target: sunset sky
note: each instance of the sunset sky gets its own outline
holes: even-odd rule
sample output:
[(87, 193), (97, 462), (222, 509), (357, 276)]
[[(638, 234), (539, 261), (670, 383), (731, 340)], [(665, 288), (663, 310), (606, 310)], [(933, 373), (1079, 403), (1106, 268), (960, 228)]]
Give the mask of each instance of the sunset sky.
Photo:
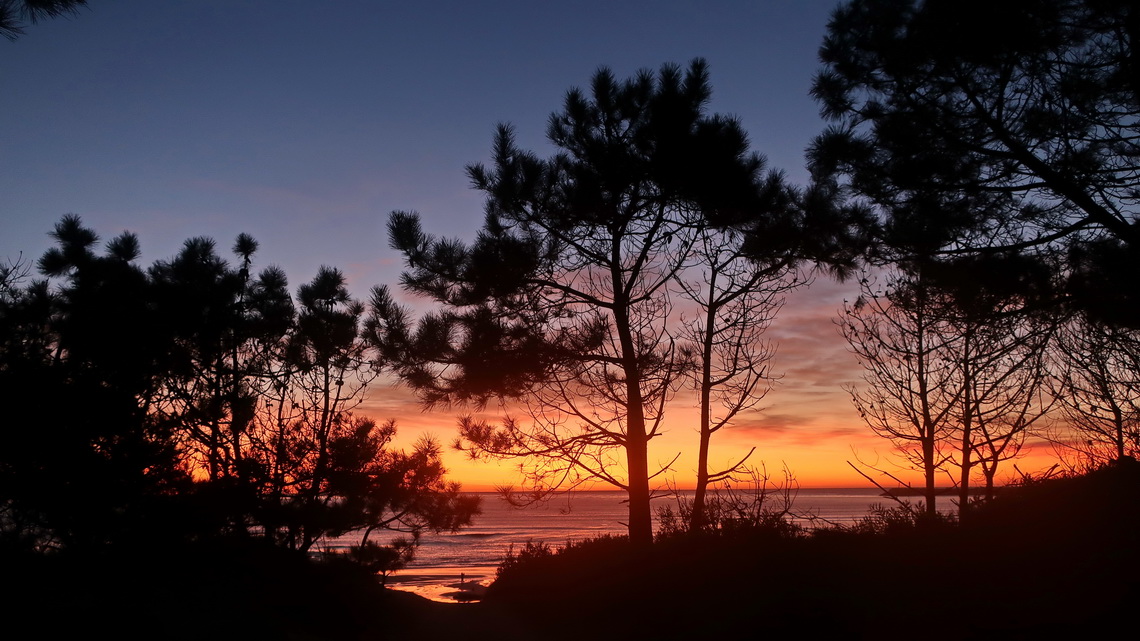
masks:
[[(75, 213), (107, 240), (126, 229), (139, 234), (146, 263), (172, 256), (187, 237), (210, 236), (225, 250), (240, 231), (261, 242), (258, 264), (281, 264), (295, 287), (311, 278), (322, 263), (342, 268), (355, 295), (364, 299), (373, 284), (397, 283), (401, 258), (387, 246), (384, 225), (391, 210), (418, 210), (429, 233), (471, 239), (482, 221), (482, 199), (468, 184), (463, 166), (487, 160), (496, 123), (513, 123), (521, 146), (546, 156), (545, 122), (570, 87), (586, 85), (597, 67), (607, 65), (620, 77), (703, 56), (710, 64), (714, 96), (709, 110), (738, 116), (757, 150), (796, 183), (804, 183), (803, 150), (824, 125), (808, 92), (833, 0), (581, 2), (429, 2), (417, 3), (196, 0), (94, 0), (78, 16), (33, 24), (17, 42), (0, 41), (0, 257), (36, 259), (51, 243), (46, 234), (63, 214)], [(717, 438), (711, 463), (722, 464), (753, 446), (775, 477), (785, 463), (804, 487), (866, 485), (845, 461), (884, 462), (892, 449), (863, 426), (841, 385), (857, 381), (859, 371), (832, 322), (853, 286), (822, 279), (791, 297), (770, 332), (780, 346), (773, 369), (784, 374), (762, 409)], [(426, 431), (449, 443), (459, 410), (423, 414), (408, 390), (384, 384), (374, 387), (364, 409), (378, 418), (397, 417), (404, 444)], [(680, 393), (670, 412), (669, 434), (653, 443), (651, 458), (662, 461), (697, 448), (691, 399)], [(512, 482), (512, 467), (467, 462), (451, 451), (444, 456), (453, 476), (471, 490)], [(685, 454), (671, 476), (682, 485), (692, 482), (694, 459)]]

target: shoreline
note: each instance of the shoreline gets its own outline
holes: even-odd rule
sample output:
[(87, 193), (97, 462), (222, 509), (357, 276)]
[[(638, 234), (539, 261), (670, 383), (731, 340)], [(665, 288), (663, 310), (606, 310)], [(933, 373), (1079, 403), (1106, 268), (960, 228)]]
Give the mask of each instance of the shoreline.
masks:
[(479, 601), (496, 577), (497, 566), (472, 566), (470, 567), (442, 567), (408, 568), (399, 571), (387, 577), (383, 584), (388, 589), (414, 594), (434, 602), (453, 604)]

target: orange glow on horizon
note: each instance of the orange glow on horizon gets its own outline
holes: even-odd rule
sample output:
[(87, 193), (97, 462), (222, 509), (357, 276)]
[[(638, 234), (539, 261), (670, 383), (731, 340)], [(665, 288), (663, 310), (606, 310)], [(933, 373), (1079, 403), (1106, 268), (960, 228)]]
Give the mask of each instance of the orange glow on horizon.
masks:
[[(851, 403), (844, 386), (861, 384), (862, 370), (833, 323), (844, 299), (853, 295), (852, 285), (823, 280), (790, 295), (768, 334), (779, 345), (772, 367), (781, 376), (758, 408), (737, 417), (736, 424), (713, 435), (709, 466), (720, 470), (733, 464), (755, 447), (748, 465), (765, 468), (771, 485), (782, 483), (785, 466), (801, 488), (874, 487), (847, 463), (855, 463), (885, 487), (896, 487), (895, 481), (868, 468), (878, 466), (915, 487), (923, 484), (919, 473), (900, 467), (892, 443), (873, 435)], [(494, 422), (504, 413), (494, 406), (478, 412), (463, 408), (425, 412), (412, 391), (390, 379), (377, 382), (359, 411), (381, 422), (394, 417), (398, 423), (397, 447), (408, 447), (423, 435), (432, 435), (444, 448), (443, 458), (450, 477), (471, 491), (493, 491), (497, 486), (520, 485), (519, 461), (475, 461), (449, 447), (456, 436), (456, 417), (467, 414)], [(662, 435), (650, 442), (650, 464), (664, 465), (681, 453), (671, 470), (651, 481), (657, 487), (693, 488), (698, 440), (696, 401), (691, 390), (681, 390), (668, 407)], [(1026, 457), (1001, 463), (999, 483), (1018, 478), (1014, 466), (1027, 473), (1041, 472), (1058, 461), (1047, 444), (1034, 449), (1026, 446)], [(954, 479), (944, 474), (937, 479), (940, 486), (951, 487)], [(588, 489), (615, 489), (599, 482)]]
[[(876, 473), (873, 467), (879, 467), (916, 488), (924, 483), (919, 472), (901, 467), (896, 453), (889, 442), (876, 437), (864, 426), (854, 422), (849, 429), (805, 428), (803, 433), (789, 431), (763, 438), (749, 432), (727, 430), (714, 436), (709, 466), (725, 467), (743, 458), (754, 444), (757, 449), (748, 460), (749, 465), (767, 474), (769, 488), (785, 483), (785, 467), (795, 486), (803, 488), (854, 488), (875, 486), (848, 464), (853, 463), (888, 489), (898, 484), (887, 476)], [(490, 492), (504, 486), (520, 488), (519, 460), (473, 460), (465, 453), (451, 448), (458, 414), (445, 412), (424, 413), (418, 411), (400, 422), (395, 447), (408, 447), (423, 435), (432, 435), (443, 447), (443, 459), (450, 479), (461, 483), (465, 491)], [(664, 464), (681, 452), (672, 468), (652, 481), (651, 487), (692, 490), (695, 477), (696, 431), (684, 425), (672, 427), (651, 442), (650, 461)], [(1027, 446), (1023, 457), (1002, 464), (998, 482), (1004, 483), (1019, 477), (1014, 465), (1024, 473), (1041, 472), (1057, 462), (1056, 454), (1046, 445)], [(618, 489), (600, 481), (578, 488), (586, 490), (614, 490)], [(954, 481), (948, 474), (941, 474), (937, 481), (940, 487), (950, 487)], [(484, 414), (490, 421), (497, 417), (492, 411)], [(386, 420), (391, 414), (373, 416), (378, 420)]]

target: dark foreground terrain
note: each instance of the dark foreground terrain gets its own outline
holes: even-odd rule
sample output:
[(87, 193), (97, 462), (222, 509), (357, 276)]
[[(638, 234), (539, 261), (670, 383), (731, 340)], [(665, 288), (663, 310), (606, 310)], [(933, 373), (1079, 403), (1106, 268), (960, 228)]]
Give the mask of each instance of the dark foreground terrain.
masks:
[(4, 558), (4, 583), (14, 593), (1, 608), (6, 630), (28, 630), (24, 638), (269, 639), (641, 639), (830, 637), (880, 639), (988, 639), (1107, 638), (1133, 628), (1133, 613), (1140, 589), (1140, 465), (1129, 460), (1080, 477), (1047, 481), (1012, 490), (960, 523), (917, 520), (886, 511), (853, 529), (797, 533), (790, 528), (768, 527), (712, 536), (678, 536), (659, 541), (650, 551), (634, 552), (620, 539), (598, 540), (556, 553), (540, 548), (515, 560), (480, 604), (441, 604), (386, 589), (350, 565), (311, 563), (300, 557), (252, 545), (218, 544), (179, 550), (135, 549), (80, 559), (61, 555)]

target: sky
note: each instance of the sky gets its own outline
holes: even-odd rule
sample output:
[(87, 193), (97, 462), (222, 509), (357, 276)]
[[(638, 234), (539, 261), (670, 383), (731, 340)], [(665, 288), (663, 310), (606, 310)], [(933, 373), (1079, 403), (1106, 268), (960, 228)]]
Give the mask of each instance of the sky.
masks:
[[(94, 0), (76, 16), (29, 25), (25, 36), (0, 46), (0, 259), (37, 258), (51, 244), (47, 234), (63, 214), (74, 213), (107, 240), (128, 229), (140, 235), (144, 264), (173, 256), (186, 238), (209, 235), (226, 249), (239, 232), (259, 240), (258, 265), (280, 264), (294, 287), (310, 279), (322, 264), (342, 269), (354, 294), (363, 299), (374, 284), (397, 284), (402, 260), (387, 244), (384, 224), (393, 210), (418, 211), (429, 233), (471, 240), (482, 221), (482, 197), (469, 186), (463, 167), (488, 160), (496, 124), (511, 123), (521, 147), (549, 156), (545, 125), (571, 87), (586, 86), (598, 67), (607, 66), (620, 78), (701, 56), (711, 65), (712, 112), (737, 116), (756, 149), (795, 184), (807, 181), (802, 151), (825, 125), (808, 93), (833, 0), (570, 2), (445, 1), (406, 3), (342, 0), (332, 3), (292, 0)], [(892, 448), (864, 427), (842, 386), (857, 382), (861, 373), (833, 324), (844, 299), (854, 297), (854, 285), (818, 278), (811, 286), (792, 295), (769, 332), (779, 347), (773, 369), (784, 374), (756, 412), (717, 436), (710, 463), (725, 464), (754, 446), (775, 481), (785, 466), (804, 487), (866, 485), (847, 462), (888, 463)], [(380, 419), (397, 418), (405, 445), (426, 433), (450, 443), (459, 410), (423, 413), (410, 392), (387, 381), (374, 387), (362, 409)], [(653, 442), (651, 460), (666, 461), (683, 451), (668, 478), (683, 486), (692, 482), (696, 436), (691, 398), (680, 393), (670, 410), (667, 435)], [(449, 450), (444, 459), (454, 478), (475, 490), (514, 482), (513, 467), (469, 461)], [(401, 294), (401, 301), (423, 308), (424, 302)]]

